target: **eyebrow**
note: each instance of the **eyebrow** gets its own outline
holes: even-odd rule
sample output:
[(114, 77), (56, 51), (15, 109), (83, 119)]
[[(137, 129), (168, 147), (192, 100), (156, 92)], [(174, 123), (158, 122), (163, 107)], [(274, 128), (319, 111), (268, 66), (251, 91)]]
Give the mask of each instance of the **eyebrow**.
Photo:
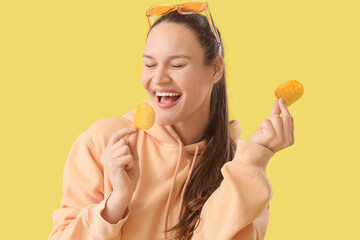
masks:
[[(176, 55), (172, 55), (167, 58), (173, 59), (180, 58), (184, 58), (191, 59), (190, 57), (182, 54), (178, 54)], [(151, 56), (146, 54), (142, 54), (144, 55), (141, 57), (145, 58), (143, 57), (153, 59), (155, 58)]]

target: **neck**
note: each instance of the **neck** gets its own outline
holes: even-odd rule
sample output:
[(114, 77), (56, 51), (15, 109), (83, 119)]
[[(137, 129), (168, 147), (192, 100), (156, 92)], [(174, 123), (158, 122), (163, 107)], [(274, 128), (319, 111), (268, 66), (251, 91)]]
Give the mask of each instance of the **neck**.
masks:
[(210, 93), (206, 98), (202, 105), (197, 109), (187, 118), (180, 122), (174, 124), (173, 127), (176, 132), (179, 136), (185, 146), (191, 144), (199, 142), (203, 135), (209, 123), (210, 117), (210, 102), (211, 90)]

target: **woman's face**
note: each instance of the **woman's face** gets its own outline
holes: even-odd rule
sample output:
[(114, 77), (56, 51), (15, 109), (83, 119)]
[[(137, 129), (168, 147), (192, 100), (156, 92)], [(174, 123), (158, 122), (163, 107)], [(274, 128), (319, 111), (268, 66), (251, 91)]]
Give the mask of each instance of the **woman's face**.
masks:
[[(161, 125), (171, 125), (182, 121), (187, 118), (194, 116), (195, 111), (204, 111), (204, 108), (209, 108), (210, 98), (213, 83), (211, 78), (212, 68), (204, 65), (204, 51), (197, 38), (194, 32), (184, 25), (175, 23), (163, 22), (152, 29), (148, 36), (145, 46), (143, 59), (144, 63), (141, 74), (141, 80), (142, 84), (153, 103), (156, 116), (156, 121)], [(163, 96), (167, 94), (171, 96)]]

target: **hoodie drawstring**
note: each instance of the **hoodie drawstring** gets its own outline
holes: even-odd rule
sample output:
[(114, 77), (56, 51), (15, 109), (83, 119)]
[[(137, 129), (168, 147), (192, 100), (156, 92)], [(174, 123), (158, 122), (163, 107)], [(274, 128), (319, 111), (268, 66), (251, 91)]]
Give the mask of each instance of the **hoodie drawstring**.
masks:
[[(167, 200), (165, 216), (165, 239), (167, 239), (167, 232), (168, 214), (170, 206), (171, 196), (172, 196), (173, 188), (174, 188), (178, 172), (178, 168), (180, 164), (181, 157), (182, 151), (182, 144), (180, 140), (178, 138), (177, 140), (179, 144), (179, 150), (177, 162), (176, 166), (175, 173), (170, 191), (169, 196)], [(198, 151), (199, 147), (197, 145), (193, 160), (192, 161), (190, 169), (183, 189), (181, 195), (179, 214), (181, 213), (181, 209), (183, 202), (183, 195), (192, 172)]]
[(182, 191), (180, 199), (181, 199), (179, 211), (178, 213), (179, 219), (180, 221), (180, 215), (183, 202), (183, 198), (184, 194), (186, 188), (192, 172), (194, 167), (195, 159), (196, 161), (196, 155), (197, 157), (199, 147), (197, 146), (196, 145), (196, 150), (194, 156), (189, 172), (185, 183)]
[(178, 156), (177, 163), (175, 171), (175, 174), (173, 180), (172, 187), (171, 185), (169, 196), (167, 200), (165, 216), (165, 239), (167, 239), (167, 228), (168, 216), (168, 212), (169, 210), (171, 197), (175, 183), (177, 175), (177, 173), (181, 157), (182, 150), (182, 146), (180, 141), (178, 139), (179, 147), (179, 151)]

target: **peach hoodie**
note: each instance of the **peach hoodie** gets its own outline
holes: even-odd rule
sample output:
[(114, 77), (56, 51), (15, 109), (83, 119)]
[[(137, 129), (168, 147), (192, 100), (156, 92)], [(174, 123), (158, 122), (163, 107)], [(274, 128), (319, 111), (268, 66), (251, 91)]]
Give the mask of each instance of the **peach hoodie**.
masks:
[[(67, 157), (64, 169), (63, 180), (63, 195), (59, 209), (53, 211), (53, 219), (54, 227), (48, 239), (53, 240), (112, 240), (116, 239), (127, 240), (144, 240), (149, 239), (160, 240), (166, 237), (163, 231), (178, 222), (184, 192), (191, 174), (205, 145), (205, 141), (184, 146), (177, 134), (171, 126), (162, 126), (156, 123), (151, 129), (145, 131), (139, 130), (137, 145), (139, 157), (140, 178), (132, 199), (123, 218), (117, 224), (111, 224), (102, 218), (101, 214), (112, 191), (112, 186), (106, 172), (103, 168), (100, 158), (112, 133), (120, 129), (131, 125), (137, 110), (125, 114), (121, 117), (107, 118), (96, 121), (85, 131), (77, 137)], [(253, 240), (264, 239), (269, 220), (269, 203), (272, 196), (272, 187), (265, 174), (265, 165), (274, 154), (271, 150), (258, 144), (240, 139), (241, 130), (236, 120), (230, 121), (231, 138), (237, 143), (236, 153), (233, 160), (223, 165), (221, 172), (224, 178), (220, 185), (206, 201), (200, 214), (200, 220), (191, 240)], [(152, 104), (148, 99), (147, 103)]]

